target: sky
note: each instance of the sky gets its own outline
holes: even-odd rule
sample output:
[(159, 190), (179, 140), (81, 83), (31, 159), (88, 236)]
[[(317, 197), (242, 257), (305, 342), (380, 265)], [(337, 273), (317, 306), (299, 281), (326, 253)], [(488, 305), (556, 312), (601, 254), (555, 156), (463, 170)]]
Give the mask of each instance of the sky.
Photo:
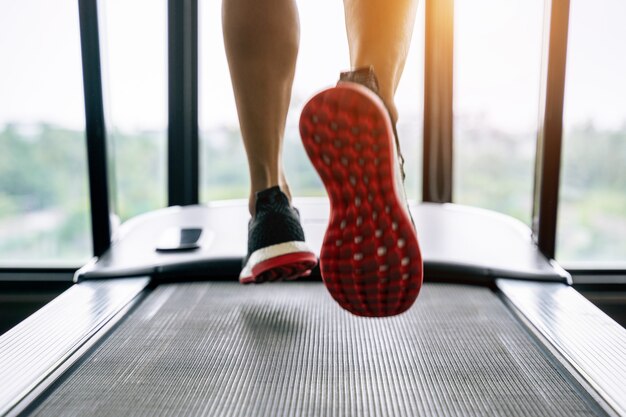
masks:
[[(544, 2), (536, 0), (455, 0), (455, 114), (462, 118), (476, 118), (496, 128), (514, 133), (534, 131), (538, 115), (538, 91)], [(0, 126), (9, 122), (30, 123), (44, 121), (78, 129), (84, 126), (77, 2), (73, 0), (0, 0)], [(166, 125), (167, 58), (166, 43), (166, 0), (101, 0), (101, 6), (107, 116), (116, 128), (129, 131), (141, 129), (164, 130)], [(626, 28), (623, 24), (626, 2), (619, 0), (573, 0), (570, 27), (565, 116), (566, 125), (594, 121), (599, 127), (622, 128), (626, 119)], [(313, 93), (336, 82), (339, 71), (347, 69), (349, 65), (342, 4), (339, 0), (302, 1), (298, 2), (301, 19), (301, 44), (293, 93), (294, 113), (289, 115), (289, 123), (296, 123), (298, 110)], [(222, 40), (219, 0), (200, 0), (200, 124), (203, 129), (236, 125), (237, 120)], [(397, 98), (401, 121), (421, 117), (423, 102), (423, 4), (420, 4), (412, 45)]]

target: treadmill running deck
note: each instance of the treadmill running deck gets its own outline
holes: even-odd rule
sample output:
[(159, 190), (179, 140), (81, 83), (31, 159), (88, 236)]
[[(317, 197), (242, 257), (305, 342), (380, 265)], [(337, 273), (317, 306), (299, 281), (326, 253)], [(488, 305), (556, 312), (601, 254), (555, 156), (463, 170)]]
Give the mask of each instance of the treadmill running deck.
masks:
[(320, 283), (292, 283), (245, 287), (229, 282), (160, 285), (99, 345), (32, 410), (32, 415), (224, 416), (238, 415), (261, 416), (479, 416), (585, 416), (602, 414), (549, 360), (497, 296), (487, 288), (442, 284), (426, 284), (415, 306), (404, 315), (383, 319), (358, 318), (338, 308)]

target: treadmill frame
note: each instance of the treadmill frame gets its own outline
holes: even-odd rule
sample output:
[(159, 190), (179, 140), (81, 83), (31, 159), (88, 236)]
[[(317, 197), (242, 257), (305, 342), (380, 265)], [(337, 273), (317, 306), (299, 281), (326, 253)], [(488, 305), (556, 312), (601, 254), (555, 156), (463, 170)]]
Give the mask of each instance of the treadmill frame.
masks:
[[(0, 379), (0, 416), (17, 416), (25, 411), (56, 382), (112, 331), (118, 323), (138, 305), (151, 290), (148, 277), (113, 280), (86, 281), (75, 285), (22, 323), (14, 330), (0, 337), (0, 347), (11, 341), (11, 346), (30, 346), (29, 350), (15, 348), (3, 352)], [(571, 375), (573, 384), (581, 386), (603, 411), (612, 416), (626, 415), (626, 357), (618, 352), (626, 346), (626, 331), (567, 284), (497, 279), (496, 290), (503, 302), (543, 348), (549, 359), (563, 366)], [(55, 328), (76, 320), (76, 311), (84, 311), (92, 309), (94, 313), (81, 319), (86, 325), (78, 332), (45, 334), (45, 328)], [(604, 342), (621, 340), (608, 351), (598, 351)], [(32, 350), (43, 350), (44, 360), (37, 360)], [(93, 299), (85, 298), (85, 293), (94, 294)], [(596, 356), (587, 353), (598, 352)]]

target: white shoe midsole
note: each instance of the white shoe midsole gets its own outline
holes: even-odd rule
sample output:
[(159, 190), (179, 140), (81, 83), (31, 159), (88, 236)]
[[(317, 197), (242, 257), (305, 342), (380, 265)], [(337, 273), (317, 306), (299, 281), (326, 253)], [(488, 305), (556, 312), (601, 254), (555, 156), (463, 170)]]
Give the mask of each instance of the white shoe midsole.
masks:
[(290, 241), (265, 247), (257, 250), (252, 253), (242, 270), (239, 277), (242, 278), (246, 278), (252, 276), (252, 271), (254, 267), (260, 263), (273, 258), (291, 253), (306, 252), (312, 252), (308, 247), (305, 242), (299, 241)]

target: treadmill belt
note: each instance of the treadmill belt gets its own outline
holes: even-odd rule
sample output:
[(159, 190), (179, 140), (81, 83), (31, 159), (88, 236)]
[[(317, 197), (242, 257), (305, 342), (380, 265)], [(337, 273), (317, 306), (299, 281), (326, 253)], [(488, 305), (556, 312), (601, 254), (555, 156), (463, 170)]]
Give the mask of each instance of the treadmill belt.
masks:
[(160, 285), (139, 306), (32, 410), (32, 415), (121, 416), (428, 416), (587, 416), (599, 413), (595, 405), (589, 403), (545, 356), (496, 295), (486, 288), (441, 284), (426, 284), (414, 307), (402, 316), (380, 319), (359, 318), (340, 309), (320, 283), (292, 283), (243, 286), (236, 283), (206, 282)]

